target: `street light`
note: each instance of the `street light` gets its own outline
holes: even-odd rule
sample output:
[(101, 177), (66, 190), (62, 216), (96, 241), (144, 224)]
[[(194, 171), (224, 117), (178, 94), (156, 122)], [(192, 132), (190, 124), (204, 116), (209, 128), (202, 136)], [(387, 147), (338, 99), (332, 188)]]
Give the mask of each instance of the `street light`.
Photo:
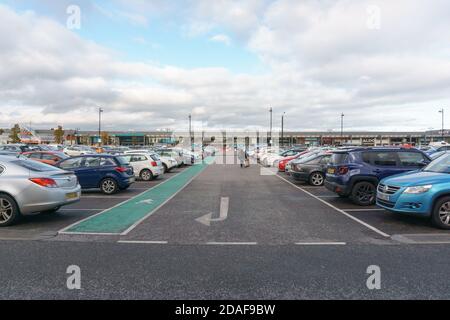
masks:
[(99, 130), (98, 128), (99, 140), (98, 139), (99, 143), (100, 146), (102, 141), (101, 136), (101, 116), (104, 111), (100, 106), (99, 109), (99, 128), (98, 126)]
[(284, 147), (284, 118), (286, 114), (286, 112), (283, 112), (281, 122), (281, 135), (282, 147)]
[(344, 126), (344, 118), (345, 116), (343, 112), (341, 115), (341, 144), (343, 144), (343, 140)]
[(272, 122), (273, 118), (273, 109), (271, 106), (269, 110), (270, 114), (270, 128), (269, 142), (268, 144), (270, 148), (272, 145), (272, 134), (273, 120)]
[(443, 107), (440, 111), (439, 109), (439, 113), (443, 114), (442, 115), (442, 132), (441, 130), (442, 141), (444, 141), (444, 117), (445, 111)]
[(189, 139), (191, 146), (191, 151), (194, 152), (193, 140), (192, 133), (192, 116), (193, 115), (189, 114)]

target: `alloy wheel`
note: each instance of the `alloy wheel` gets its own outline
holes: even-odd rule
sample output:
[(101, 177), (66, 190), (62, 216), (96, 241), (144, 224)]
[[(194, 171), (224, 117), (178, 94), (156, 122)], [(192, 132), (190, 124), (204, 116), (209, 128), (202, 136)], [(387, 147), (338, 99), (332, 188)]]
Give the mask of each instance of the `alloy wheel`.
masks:
[(141, 179), (145, 181), (147, 181), (151, 180), (152, 177), (150, 171), (146, 170), (144, 170), (141, 174)]
[(312, 174), (311, 181), (314, 186), (320, 186), (324, 183), (324, 179), (323, 175), (319, 173)]
[(359, 187), (356, 192), (356, 195), (359, 201), (363, 203), (369, 203), (373, 201), (375, 197), (375, 192), (373, 186), (370, 184), (364, 184), (360, 186)]
[(448, 225), (450, 225), (450, 202), (446, 202), (440, 207), (439, 212), (439, 217), (443, 224)]
[(1, 198), (0, 199), (0, 222), (3, 223), (4, 223), (10, 220), (13, 214), (13, 210), (14, 210), (12, 205), (7, 199)]
[(107, 179), (109, 180), (105, 180), (102, 184), (102, 189), (104, 192), (109, 194), (114, 192), (116, 189), (116, 184), (113, 180)]

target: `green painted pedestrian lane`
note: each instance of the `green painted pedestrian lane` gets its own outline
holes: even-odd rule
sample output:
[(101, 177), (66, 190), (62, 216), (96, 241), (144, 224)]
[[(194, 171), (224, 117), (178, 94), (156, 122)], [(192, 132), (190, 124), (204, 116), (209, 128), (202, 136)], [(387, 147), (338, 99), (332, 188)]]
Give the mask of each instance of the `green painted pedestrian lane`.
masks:
[(91, 217), (74, 225), (63, 231), (63, 233), (121, 234), (139, 221), (155, 211), (178, 192), (184, 188), (195, 177), (199, 174), (210, 164), (214, 162), (214, 159), (208, 158), (203, 162), (190, 167), (172, 178), (158, 185), (139, 195), (116, 206)]

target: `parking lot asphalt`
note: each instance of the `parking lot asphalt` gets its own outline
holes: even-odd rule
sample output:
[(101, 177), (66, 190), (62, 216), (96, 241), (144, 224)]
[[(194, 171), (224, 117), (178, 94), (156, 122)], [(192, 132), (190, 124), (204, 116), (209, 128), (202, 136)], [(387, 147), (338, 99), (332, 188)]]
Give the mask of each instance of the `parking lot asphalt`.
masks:
[[(433, 228), (428, 220), (392, 214), (376, 207), (357, 207), (348, 200), (339, 198), (322, 187), (313, 187), (295, 181), (284, 174), (253, 164), (250, 168), (241, 169), (234, 154), (224, 160), (221, 156), (216, 158), (216, 163), (204, 166), (187, 180), (177, 180), (178, 175), (193, 167), (178, 169), (159, 180), (151, 182), (137, 182), (128, 190), (111, 197), (92, 191), (83, 193), (81, 202), (65, 208), (55, 215), (28, 217), (16, 226), (0, 229), (0, 255), (9, 259), (0, 259), (0, 268), (5, 271), (0, 278), (0, 298), (28, 298), (51, 299), (57, 298), (130, 299), (340, 299), (418, 299), (449, 298), (450, 286), (446, 272), (450, 259), (450, 232)], [(121, 204), (152, 190), (163, 182), (170, 185), (171, 178), (181, 182), (158, 206), (149, 208), (145, 215), (124, 232), (112, 234), (83, 233), (59, 233), (91, 216)], [(66, 268), (70, 265), (80, 266), (83, 275), (82, 290), (74, 292), (65, 288)], [(366, 285), (367, 269), (370, 265), (380, 266), (383, 275), (382, 289), (378, 291), (369, 290)]]

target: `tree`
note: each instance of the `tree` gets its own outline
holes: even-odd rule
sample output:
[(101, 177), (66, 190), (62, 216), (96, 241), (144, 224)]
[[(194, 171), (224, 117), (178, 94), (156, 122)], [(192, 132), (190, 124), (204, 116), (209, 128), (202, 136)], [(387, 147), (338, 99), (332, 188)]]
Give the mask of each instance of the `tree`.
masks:
[(4, 134), (4, 130), (0, 128), (0, 135), (3, 135)]
[(108, 145), (109, 143), (110, 138), (108, 132), (102, 132), (101, 137), (101, 141), (102, 145)]
[(63, 130), (62, 126), (57, 126), (59, 127), (55, 130), (54, 131), (54, 135), (55, 141), (57, 144), (61, 144), (63, 143), (65, 131)]
[(15, 124), (13, 128), (11, 128), (10, 135), (9, 134), (9, 139), (10, 139), (12, 143), (17, 143), (21, 142), (21, 139), (19, 135), (21, 130), (19, 124)]

